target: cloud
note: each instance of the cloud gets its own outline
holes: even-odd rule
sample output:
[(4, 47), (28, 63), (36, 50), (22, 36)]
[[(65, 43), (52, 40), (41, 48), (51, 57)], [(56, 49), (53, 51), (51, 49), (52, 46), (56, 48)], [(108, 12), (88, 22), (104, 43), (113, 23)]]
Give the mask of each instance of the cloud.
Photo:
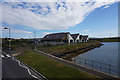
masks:
[[(33, 32), (21, 30), (12, 29), (11, 32), (13, 33), (22, 33), (31, 34)], [(14, 32), (12, 32), (12, 31), (13, 31)]]
[[(59, 1), (72, 2), (90, 2), (91, 0), (1, 0), (4, 2), (54, 2)], [(92, 1), (103, 2), (114, 2), (119, 0), (93, 0)]]
[[(86, 18), (88, 14), (95, 10), (97, 8), (99, 8), (103, 6), (109, 7), (107, 6), (112, 4), (116, 1), (119, 1), (117, 0), (113, 0), (110, 2), (104, 2), (110, 0), (100, 0), (102, 1), (96, 0), (88, 0), (88, 2), (60, 2), (62, 1), (56, 2), (5, 2), (7, 3), (2, 2), (2, 9), (0, 9), (0, 13), (4, 13), (1, 15), (0, 14), (0, 18), (3, 18), (0, 21), (1, 22), (8, 24), (12, 26), (17, 25), (22, 26), (24, 28), (23, 26), (25, 26), (38, 30), (66, 30), (70, 28), (70, 27), (74, 27), (76, 25), (80, 23)], [(16, 0), (12, 0), (14, 1)]]
[(85, 29), (87, 30), (83, 30), (83, 32), (89, 32), (91, 30), (89, 29)]
[(48, 34), (51, 34), (51, 32), (44, 32), (41, 34), (44, 34), (40, 37), (43, 37)]
[(52, 33), (50, 32), (43, 32), (44, 35)]
[[(118, 37), (119, 35), (118, 34), (118, 30), (116, 29), (111, 31), (107, 30), (103, 30), (102, 32), (100, 31), (93, 32), (95, 31), (91, 32), (87, 33), (89, 34), (89, 37), (96, 37), (100, 38), (107, 37), (116, 37), (114, 36)], [(116, 33), (117, 33), (117, 34), (116, 35)]]
[[(23, 30), (11, 29), (13, 28), (10, 29), (11, 33), (16, 33), (25, 34), (23, 33), (27, 34), (31, 34), (33, 32)], [(8, 33), (8, 30), (6, 30), (2, 28), (0, 29), (2, 29), (2, 33)]]
[(103, 8), (108, 8), (110, 6), (106, 6)]

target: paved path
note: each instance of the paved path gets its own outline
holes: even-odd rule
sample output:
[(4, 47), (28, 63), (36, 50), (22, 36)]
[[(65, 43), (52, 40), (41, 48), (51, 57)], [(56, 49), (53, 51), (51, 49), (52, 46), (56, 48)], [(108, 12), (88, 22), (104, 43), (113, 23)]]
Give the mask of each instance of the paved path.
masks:
[(120, 80), (116, 77), (112, 76), (111, 76), (107, 74), (101, 72), (88, 68), (84, 67), (72, 62), (65, 60), (62, 59), (51, 55), (43, 52), (41, 51), (39, 51), (35, 49), (34, 51), (36, 51), (38, 53), (53, 59), (60, 62), (68, 65), (72, 67), (76, 68), (85, 72), (87, 72), (101, 78), (107, 79), (112, 78)]
[(4, 52), (3, 51), (1, 55), (2, 59), (2, 78), (3, 80), (6, 79), (4, 80), (8, 79), (6, 80), (13, 79), (18, 80), (18, 79), (22, 80), (20, 79), (25, 80), (36, 80), (40, 79), (41, 80), (45, 80), (41, 78), (43, 77), (38, 77), (40, 76), (35, 73), (33, 72), (35, 71), (33, 71), (26, 66), (18, 60), (13, 57), (12, 57), (8, 54), (7, 54)]

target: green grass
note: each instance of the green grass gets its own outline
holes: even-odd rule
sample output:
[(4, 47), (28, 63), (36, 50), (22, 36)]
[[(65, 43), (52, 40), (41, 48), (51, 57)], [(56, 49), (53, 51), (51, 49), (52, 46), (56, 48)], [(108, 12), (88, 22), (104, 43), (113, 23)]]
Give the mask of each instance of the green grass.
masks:
[(31, 50), (27, 51), (25, 51), (20, 55), (17, 57), (24, 62), (29, 65), (36, 70), (45, 76), (45, 77), (50, 78), (95, 78), (97, 79), (97, 77), (95, 77), (95, 76), (79, 70), (75, 68), (73, 68), (62, 63), (56, 61), (50, 58), (44, 56), (40, 54), (38, 54), (34, 52)]
[(120, 42), (120, 39), (104, 39), (102, 40), (100, 41), (102, 42)]
[(88, 41), (93, 41), (106, 42), (120, 42), (120, 38), (102, 38), (104, 39), (99, 38), (97, 39), (91, 39)]
[(80, 48), (88, 47), (89, 46), (97, 44), (101, 44), (98, 42), (93, 42), (89, 43), (83, 43), (69, 44), (61, 45), (57, 45), (46, 47), (38, 47), (38, 50), (40, 50), (47, 53), (55, 55), (53, 54), (59, 54), (68, 52), (79, 49)]

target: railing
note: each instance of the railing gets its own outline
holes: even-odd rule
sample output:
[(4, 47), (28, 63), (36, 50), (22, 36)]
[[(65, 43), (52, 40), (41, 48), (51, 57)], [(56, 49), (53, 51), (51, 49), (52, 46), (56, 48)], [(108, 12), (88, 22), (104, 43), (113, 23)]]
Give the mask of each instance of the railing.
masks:
[(97, 70), (108, 74), (111, 75), (118, 77), (120, 77), (120, 74), (119, 76), (120, 72), (120, 70), (119, 72), (120, 67), (112, 65), (99, 62), (91, 60), (90, 60), (79, 58), (79, 60), (75, 61), (77, 63), (83, 66)]

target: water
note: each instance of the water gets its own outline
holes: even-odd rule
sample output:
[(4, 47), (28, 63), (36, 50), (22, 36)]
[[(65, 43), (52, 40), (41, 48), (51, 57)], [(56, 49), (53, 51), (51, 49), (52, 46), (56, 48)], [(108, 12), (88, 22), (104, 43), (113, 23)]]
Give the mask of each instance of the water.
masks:
[[(101, 44), (105, 44), (104, 45), (98, 48), (96, 48), (87, 52), (83, 54), (81, 54), (76, 57), (75, 56), (74, 62), (90, 68), (92, 68), (103, 72), (112, 74), (113, 75), (118, 76), (118, 43), (120, 42), (105, 42)], [(105, 64), (100, 64), (103, 63)], [(94, 66), (91, 65), (93, 64)], [(95, 62), (92, 62), (93, 61)]]

